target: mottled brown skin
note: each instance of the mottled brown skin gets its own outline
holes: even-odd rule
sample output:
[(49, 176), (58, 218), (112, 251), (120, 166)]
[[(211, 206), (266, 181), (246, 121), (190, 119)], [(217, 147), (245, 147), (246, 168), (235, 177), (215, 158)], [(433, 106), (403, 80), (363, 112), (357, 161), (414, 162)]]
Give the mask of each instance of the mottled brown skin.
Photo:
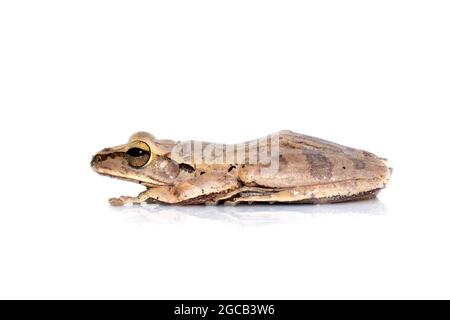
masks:
[[(391, 172), (386, 160), (368, 152), (347, 147), (316, 138), (299, 134), (289, 131), (280, 131), (279, 136), (279, 170), (275, 172), (266, 171), (264, 164), (249, 164), (248, 158), (236, 162), (238, 150), (257, 148), (256, 144), (252, 141), (234, 146), (234, 153), (229, 161), (223, 161), (221, 156), (211, 165), (188, 157), (182, 152), (173, 152), (174, 148), (182, 146), (184, 143), (167, 140), (158, 140), (148, 133), (140, 132), (131, 137), (128, 144), (102, 150), (92, 159), (91, 167), (100, 174), (139, 183), (148, 189), (136, 197), (126, 197), (114, 198), (109, 201), (113, 205), (137, 204), (145, 202), (155, 202), (184, 205), (199, 204), (216, 204), (222, 202), (233, 205), (241, 202), (296, 203), (330, 203), (374, 198), (378, 192), (385, 187), (390, 178)], [(130, 167), (125, 154), (136, 140), (144, 142), (151, 148), (152, 158), (148, 164), (141, 168)], [(214, 147), (225, 150), (226, 146), (217, 144)], [(212, 144), (202, 143), (202, 148), (206, 148)]]

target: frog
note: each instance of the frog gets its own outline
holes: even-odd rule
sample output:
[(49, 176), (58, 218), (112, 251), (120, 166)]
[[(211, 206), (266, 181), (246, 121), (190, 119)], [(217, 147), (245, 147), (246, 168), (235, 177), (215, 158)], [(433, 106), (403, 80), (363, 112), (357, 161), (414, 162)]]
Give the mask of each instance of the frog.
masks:
[(164, 139), (156, 139), (152, 134), (143, 131), (133, 134), (125, 144), (106, 148), (96, 153), (91, 159), (91, 168), (98, 174), (143, 185), (145, 190), (135, 196), (122, 196), (109, 199), (111, 206), (137, 205), (148, 203), (156, 203), (170, 205), (237, 205), (242, 203), (285, 204), (324, 204), (373, 199), (386, 187), (391, 178), (392, 167), (389, 161), (370, 152), (345, 146), (326, 140), (286, 130), (282, 130), (262, 138), (235, 144), (212, 143), (193, 140), (179, 141)]

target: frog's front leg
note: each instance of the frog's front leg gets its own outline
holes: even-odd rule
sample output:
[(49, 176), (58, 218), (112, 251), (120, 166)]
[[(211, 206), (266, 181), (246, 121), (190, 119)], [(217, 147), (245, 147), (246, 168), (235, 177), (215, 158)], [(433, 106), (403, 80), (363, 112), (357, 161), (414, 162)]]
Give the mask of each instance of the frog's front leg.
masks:
[(136, 197), (123, 197), (110, 199), (110, 204), (114, 206), (120, 206), (128, 204), (139, 204), (154, 201), (169, 204), (179, 204), (183, 205), (192, 204), (204, 204), (213, 203), (218, 199), (222, 198), (227, 194), (240, 188), (240, 184), (236, 176), (226, 173), (207, 173), (202, 175), (177, 184), (173, 186), (163, 186), (150, 188), (140, 194)]
[(109, 201), (112, 206), (122, 206), (130, 204), (140, 204), (145, 202), (156, 201), (172, 204), (178, 202), (178, 198), (175, 191), (173, 186), (163, 186), (157, 187), (150, 188), (135, 197), (126, 196), (122, 196), (118, 198), (111, 198)]

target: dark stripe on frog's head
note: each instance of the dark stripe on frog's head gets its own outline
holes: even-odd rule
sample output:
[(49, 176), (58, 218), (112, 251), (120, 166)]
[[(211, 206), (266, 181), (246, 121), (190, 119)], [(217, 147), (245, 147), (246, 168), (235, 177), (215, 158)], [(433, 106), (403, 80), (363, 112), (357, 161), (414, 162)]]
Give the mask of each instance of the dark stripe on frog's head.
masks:
[(104, 153), (103, 152), (108, 150), (109, 149), (104, 149), (102, 152), (102, 153), (99, 153), (94, 156), (91, 161), (91, 167), (98, 165), (108, 159), (115, 159), (116, 157), (120, 157), (124, 158), (125, 156), (125, 152), (120, 152)]

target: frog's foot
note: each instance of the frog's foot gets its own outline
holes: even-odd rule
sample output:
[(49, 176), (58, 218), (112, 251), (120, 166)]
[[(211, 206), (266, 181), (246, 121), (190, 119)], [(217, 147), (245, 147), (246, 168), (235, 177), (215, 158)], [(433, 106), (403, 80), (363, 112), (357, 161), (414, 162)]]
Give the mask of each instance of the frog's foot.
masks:
[(173, 192), (172, 188), (164, 186), (162, 187), (156, 187), (148, 189), (144, 191), (137, 196), (136, 197), (122, 196), (118, 198), (111, 198), (109, 201), (112, 206), (137, 205), (144, 203), (165, 203), (172, 204), (177, 202), (178, 200), (176, 196)]
[(113, 198), (109, 199), (109, 203), (113, 206), (123, 206), (129, 204), (135, 204), (137, 203), (136, 200), (138, 198), (126, 196), (121, 196), (118, 198)]
[(236, 206), (240, 203), (238, 201), (230, 200), (226, 200), (228, 201), (224, 201), (223, 204), (225, 206), (229, 206), (231, 207)]
[(151, 199), (150, 195), (148, 193), (150, 192), (147, 190), (135, 197), (125, 196), (121, 196), (118, 198), (113, 198), (109, 199), (109, 203), (113, 206), (137, 205), (138, 205), (147, 201)]

